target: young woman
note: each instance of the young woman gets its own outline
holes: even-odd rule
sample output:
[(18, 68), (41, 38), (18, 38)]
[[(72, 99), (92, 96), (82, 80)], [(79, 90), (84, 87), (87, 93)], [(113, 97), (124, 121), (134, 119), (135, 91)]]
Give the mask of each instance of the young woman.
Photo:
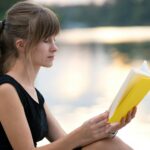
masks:
[[(118, 138), (115, 135), (116, 132), (131, 121), (136, 112), (136, 108), (133, 108), (121, 122), (114, 125), (108, 123), (108, 112), (96, 116), (85, 122), (79, 127), (67, 135), (52, 115), (48, 109), (46, 102), (41, 94), (34, 86), (34, 81), (41, 66), (48, 67), (52, 66), (56, 51), (58, 49), (55, 43), (55, 37), (59, 31), (59, 22), (55, 14), (47, 8), (28, 2), (19, 2), (10, 8), (7, 12), (4, 20), (0, 22), (0, 150), (32, 150), (36, 149), (43, 150), (70, 150), (74, 149), (91, 150), (131, 150), (131, 148)], [(44, 138), (45, 136), (51, 143), (41, 147), (36, 148), (36, 143)]]

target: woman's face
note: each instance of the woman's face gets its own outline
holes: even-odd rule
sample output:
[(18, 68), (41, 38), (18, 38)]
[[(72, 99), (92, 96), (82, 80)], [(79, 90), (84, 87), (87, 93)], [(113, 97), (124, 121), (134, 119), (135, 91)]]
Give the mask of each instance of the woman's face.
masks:
[(55, 53), (58, 49), (55, 43), (55, 36), (52, 36), (48, 37), (49, 38), (42, 40), (44, 41), (40, 41), (36, 47), (34, 49), (31, 54), (32, 62), (35, 67), (42, 67), (40, 66), (46, 67), (50, 67), (52, 66), (55, 55)]

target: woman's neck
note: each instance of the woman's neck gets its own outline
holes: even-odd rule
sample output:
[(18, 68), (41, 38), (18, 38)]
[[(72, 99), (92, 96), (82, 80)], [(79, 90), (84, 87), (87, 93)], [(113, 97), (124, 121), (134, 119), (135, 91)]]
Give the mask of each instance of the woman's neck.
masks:
[(7, 74), (13, 77), (19, 82), (25, 86), (29, 87), (33, 87), (34, 85), (35, 80), (38, 72), (40, 68), (41, 67), (37, 67), (37, 68), (31, 65), (23, 63), (21, 60), (17, 60), (15, 64), (6, 74)]

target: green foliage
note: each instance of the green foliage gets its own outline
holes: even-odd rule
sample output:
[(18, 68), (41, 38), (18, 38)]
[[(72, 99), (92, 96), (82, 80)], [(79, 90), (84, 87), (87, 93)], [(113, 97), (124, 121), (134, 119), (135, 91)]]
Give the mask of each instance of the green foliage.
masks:
[(146, 60), (150, 60), (150, 42), (145, 42), (141, 43), (133, 43), (117, 44), (112, 45), (110, 44), (105, 46), (107, 49), (111, 51), (112, 46), (113, 47), (112, 54), (114, 49), (118, 52), (122, 54), (124, 54), (124, 57), (126, 54), (128, 59), (129, 57), (129, 60), (137, 59), (141, 59), (141, 58)]
[(97, 6), (92, 4), (87, 6), (72, 6), (60, 7), (56, 6), (52, 8), (58, 15), (61, 21), (63, 29), (64, 28), (73, 27), (77, 27), (78, 25), (81, 27), (86, 27), (105, 26), (111, 26), (109, 25), (122, 26), (141, 25), (150, 25), (150, 17), (149, 13), (150, 7), (150, 0), (116, 0), (115, 3), (106, 3), (102, 6)]
[(0, 19), (3, 19), (6, 11), (14, 4), (19, 1), (22, 1), (20, 0), (0, 0)]
[[(84, 6), (85, 5), (79, 6), (80, 5), (74, 6), (66, 6), (62, 7), (56, 6), (51, 6), (51, 8), (55, 11), (59, 18), (62, 26), (62, 28), (85, 27), (107, 26), (113, 26), (113, 25), (117, 26), (121, 26), (142, 25), (150, 25), (150, 17), (149, 13), (150, 7), (150, 0), (115, 0), (115, 3), (108, 3), (108, 2), (101, 6), (97, 6), (92, 3), (90, 5)], [(8, 8), (19, 0), (0, 0), (0, 19), (3, 19), (5, 13)]]

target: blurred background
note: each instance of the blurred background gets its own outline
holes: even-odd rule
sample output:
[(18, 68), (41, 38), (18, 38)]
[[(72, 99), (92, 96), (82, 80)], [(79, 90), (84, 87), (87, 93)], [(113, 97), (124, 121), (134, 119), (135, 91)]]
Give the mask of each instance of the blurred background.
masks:
[[(56, 40), (59, 48), (52, 68), (42, 68), (36, 81), (36, 86), (44, 96), (48, 104), (51, 111), (65, 130), (68, 133), (80, 125), (85, 121), (93, 116), (101, 113), (108, 109), (129, 71), (132, 67), (137, 68), (142, 64), (143, 60), (147, 60), (148, 64), (150, 63), (150, 12), (150, 0), (32, 0), (33, 1), (45, 5), (51, 9), (57, 14), (61, 24), (61, 31)], [(150, 144), (150, 97), (148, 94), (143, 101), (139, 104), (136, 118), (127, 126), (118, 132), (118, 136), (131, 146), (136, 150), (149, 150)], [(0, 0), (0, 18), (3, 19), (5, 11), (18, 0)], [(45, 139), (38, 143), (38, 146), (48, 143), (46, 139)]]

